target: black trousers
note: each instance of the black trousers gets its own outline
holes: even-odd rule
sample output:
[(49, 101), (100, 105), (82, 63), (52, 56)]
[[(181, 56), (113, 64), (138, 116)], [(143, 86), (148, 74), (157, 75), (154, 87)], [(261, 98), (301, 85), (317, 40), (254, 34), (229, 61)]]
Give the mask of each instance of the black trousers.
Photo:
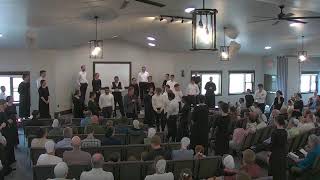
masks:
[(178, 116), (176, 115), (172, 115), (170, 116), (169, 116), (167, 121), (168, 129), (168, 138), (167, 136), (168, 140), (171, 136), (171, 141), (175, 142), (176, 141), (177, 133), (177, 120)]
[(95, 94), (96, 94), (96, 98), (94, 99), (97, 104), (99, 104), (99, 100), (101, 93), (100, 91), (96, 91)]
[(140, 94), (140, 99), (143, 100), (144, 96), (147, 95), (147, 82), (139, 82)]
[(259, 108), (262, 112), (263, 114), (265, 111), (265, 105), (266, 107), (265, 103), (259, 103), (258, 106)]
[(216, 108), (215, 107), (215, 94), (207, 94), (205, 95), (206, 99), (206, 103), (210, 109)]
[[(114, 99), (114, 103), (115, 107), (116, 107), (117, 104), (119, 105), (119, 109), (120, 109), (121, 116), (125, 116), (123, 104), (123, 98), (121, 94), (122, 93), (113, 93)], [(116, 117), (116, 108), (114, 110), (114, 113)]]
[(106, 118), (111, 118), (112, 114), (113, 111), (111, 106), (107, 107), (103, 107), (102, 109), (102, 113), (105, 119)]
[(165, 127), (166, 124), (164, 115), (164, 111), (163, 111), (160, 113), (159, 113), (155, 111), (154, 112), (156, 125), (157, 131), (160, 131), (160, 123), (161, 125), (161, 130), (164, 131)]
[(87, 83), (80, 83), (80, 87), (81, 97), (80, 98), (82, 102), (85, 102), (85, 98), (88, 85)]

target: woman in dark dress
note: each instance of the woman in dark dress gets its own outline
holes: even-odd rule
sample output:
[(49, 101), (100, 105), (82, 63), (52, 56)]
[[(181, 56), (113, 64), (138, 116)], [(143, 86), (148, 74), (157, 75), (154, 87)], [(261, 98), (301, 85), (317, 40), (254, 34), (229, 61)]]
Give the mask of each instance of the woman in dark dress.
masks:
[(24, 74), (22, 78), (23, 78), (23, 82), (20, 83), (18, 88), (18, 92), (20, 96), (19, 109), (19, 116), (22, 118), (28, 118), (30, 115), (30, 107), (31, 103), (30, 98), (30, 75), (26, 74)]
[(15, 146), (19, 144), (18, 130), (17, 125), (17, 115), (16, 106), (17, 105), (13, 104), (14, 100), (12, 96), (7, 96), (6, 100), (7, 102), (7, 106), (5, 111), (7, 116), (8, 117), (12, 119), (13, 120), (13, 124), (12, 127), (14, 131), (14, 136), (15, 141), (14, 142)]
[(302, 113), (304, 105), (303, 100), (300, 99), (302, 99), (302, 95), (300, 93), (296, 93), (295, 98), (294, 105), (294, 109), (292, 113), (292, 117), (294, 117), (298, 119), (301, 115), (302, 117)]
[(96, 95), (95, 92), (90, 92), (88, 104), (88, 110), (91, 111), (92, 115), (100, 116), (99, 115), (99, 107), (95, 100), (96, 99)]
[(220, 107), (221, 113), (221, 115), (217, 117), (214, 123), (213, 128), (216, 128), (216, 136), (215, 151), (215, 155), (219, 155), (228, 154), (229, 152), (229, 139), (232, 132), (232, 123), (229, 113), (228, 115), (229, 109), (229, 105), (226, 103), (222, 103)]
[(276, 93), (276, 98), (274, 99), (273, 108), (274, 109), (280, 110), (284, 102), (283, 94), (282, 91), (278, 90)]
[(144, 97), (143, 102), (144, 100), (144, 106), (145, 114), (144, 123), (149, 125), (149, 127), (152, 127), (154, 124), (154, 116), (152, 102), (152, 96), (154, 95), (154, 91), (151, 87), (148, 91), (148, 94)]
[(205, 98), (202, 94), (201, 96), (200, 94), (199, 99), (200, 104), (197, 104), (194, 108), (192, 120), (193, 120), (193, 124), (191, 130), (191, 149), (194, 149), (196, 145), (201, 145), (207, 149), (208, 145), (208, 134), (209, 130), (208, 123), (208, 114), (209, 110), (207, 105), (205, 103)]
[(39, 96), (39, 108), (40, 118), (51, 118), (50, 114), (49, 105), (49, 97), (50, 99), (49, 89), (48, 89), (46, 80), (42, 80), (41, 79), (40, 84), (41, 85), (38, 90)]
[(83, 118), (83, 103), (81, 99), (80, 98), (81, 94), (80, 90), (76, 90), (74, 95), (73, 98), (73, 103), (74, 107), (73, 108), (73, 112), (74, 118)]
[(131, 81), (130, 87), (133, 87), (134, 89), (134, 95), (137, 97), (139, 97), (139, 91), (140, 89), (138, 84), (136, 78), (132, 78)]
[(271, 149), (271, 154), (269, 160), (269, 170), (268, 174), (272, 176), (273, 176), (273, 180), (286, 180), (287, 178), (286, 174), (287, 162), (288, 145), (287, 138), (287, 132), (284, 127), (285, 125), (285, 120), (283, 116), (278, 116), (275, 121), (275, 124), (277, 128), (272, 132), (271, 139), (271, 145), (270, 143)]
[(96, 95), (95, 100), (95, 101), (98, 105), (99, 102), (99, 99), (101, 94), (100, 89), (101, 91), (101, 81), (99, 77), (100, 77), (100, 74), (99, 73), (95, 73), (94, 78), (92, 81), (93, 93), (94, 91)]

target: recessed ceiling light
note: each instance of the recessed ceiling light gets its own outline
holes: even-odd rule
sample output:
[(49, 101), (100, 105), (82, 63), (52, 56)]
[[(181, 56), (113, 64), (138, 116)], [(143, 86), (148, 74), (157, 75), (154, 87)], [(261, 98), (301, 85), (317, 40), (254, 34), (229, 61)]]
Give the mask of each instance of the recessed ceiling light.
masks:
[(264, 49), (268, 50), (271, 49), (271, 46), (266, 46)]
[(190, 13), (196, 9), (194, 8), (186, 8), (185, 11), (186, 13)]
[(3, 34), (0, 33), (0, 37), (3, 37)]
[(114, 36), (111, 37), (113, 38), (118, 38), (119, 36), (118, 35), (114, 35)]
[(150, 36), (146, 38), (151, 41), (154, 41), (157, 40), (153, 37)]
[(157, 45), (153, 43), (148, 43), (149, 46), (154, 47)]
[(290, 23), (290, 27), (299, 27), (301, 24), (302, 23)]

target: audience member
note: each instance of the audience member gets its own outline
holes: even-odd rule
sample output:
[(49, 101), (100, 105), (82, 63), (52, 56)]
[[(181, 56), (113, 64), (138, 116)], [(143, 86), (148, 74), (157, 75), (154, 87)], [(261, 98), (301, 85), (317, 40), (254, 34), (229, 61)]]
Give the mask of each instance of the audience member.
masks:
[(258, 106), (262, 112), (263, 114), (265, 111), (266, 99), (267, 93), (264, 89), (263, 84), (258, 84), (258, 89), (255, 93), (255, 100), (258, 104)]
[(57, 141), (56, 148), (56, 149), (63, 148), (69, 148), (73, 147), (71, 145), (71, 139), (73, 134), (72, 129), (73, 128), (67, 127), (65, 129), (64, 127), (63, 133), (64, 139), (58, 142)]
[(91, 171), (83, 172), (82, 173), (80, 177), (80, 180), (114, 180), (114, 177), (112, 173), (111, 172), (107, 172), (103, 170), (104, 158), (101, 154), (94, 154), (92, 157), (91, 162), (92, 166), (92, 170)]
[(191, 148), (191, 150), (188, 150), (188, 146), (190, 145), (190, 139), (187, 137), (185, 137), (181, 139), (181, 146), (180, 150), (173, 150), (172, 153), (172, 160), (184, 160), (193, 159), (193, 156), (194, 152)]
[(52, 128), (48, 133), (49, 138), (51, 136), (62, 136), (63, 134), (63, 129), (59, 127), (59, 121), (58, 119), (54, 119), (52, 124)]
[(143, 126), (143, 123), (141, 123), (137, 120), (134, 120), (133, 122), (133, 126), (130, 130), (129, 128), (128, 134), (131, 135), (136, 136), (145, 135), (145, 133), (143, 129), (140, 127)]
[(167, 139), (169, 139), (169, 141), (171, 137), (171, 140), (173, 142), (177, 141), (176, 140), (177, 134), (177, 123), (179, 111), (179, 103), (175, 100), (175, 96), (173, 92), (171, 90), (168, 94), (168, 100), (169, 100), (166, 108), (167, 116), (167, 122), (168, 134)]
[(287, 127), (288, 139), (294, 138), (296, 136), (300, 134), (300, 132), (298, 126), (300, 123), (298, 119), (297, 119), (291, 118), (293, 119), (290, 119)]
[(273, 103), (273, 109), (275, 109), (280, 110), (284, 102), (284, 100), (282, 91), (278, 90), (276, 93), (276, 96)]
[(99, 147), (101, 146), (101, 142), (100, 140), (95, 138), (94, 135), (95, 132), (94, 129), (90, 128), (86, 130), (87, 135), (88, 133), (87, 138), (83, 139), (81, 142), (81, 148), (95, 147)]
[(113, 163), (120, 162), (121, 158), (121, 154), (118, 152), (114, 152), (110, 154), (109, 158), (109, 162), (115, 162)]
[(152, 137), (156, 135), (156, 130), (154, 128), (150, 128), (149, 127), (147, 136), (148, 137), (144, 138), (144, 144), (151, 144), (151, 141)]
[(70, 151), (65, 151), (63, 154), (63, 161), (67, 163), (68, 164), (89, 164), (91, 159), (91, 155), (87, 152), (85, 152), (80, 150), (81, 144), (81, 140), (78, 136), (74, 136), (72, 139), (72, 150)]
[(24, 120), (23, 122), (24, 126), (43, 126), (43, 124), (40, 120), (39, 122), (40, 115), (38, 110), (33, 110), (35, 111), (32, 111), (31, 119), (29, 120)]
[(32, 139), (31, 144), (31, 148), (44, 148), (46, 143), (46, 142), (51, 141), (53, 141), (48, 139), (47, 138), (47, 132), (45, 128), (39, 128), (37, 132), (37, 138)]
[(101, 94), (100, 98), (99, 99), (99, 106), (101, 110), (104, 117), (105, 118), (111, 118), (112, 115), (115, 108), (114, 96), (110, 92), (109, 86), (105, 88), (105, 93)]
[(90, 134), (88, 132), (91, 128), (95, 133), (96, 134), (105, 134), (105, 129), (104, 127), (99, 125), (99, 119), (98, 117), (94, 115), (94, 116), (91, 117), (91, 125), (87, 126), (86, 127), (84, 131), (86, 134)]
[(166, 173), (166, 160), (162, 159), (156, 159), (154, 163), (155, 172), (156, 172), (155, 174), (146, 176), (145, 180), (174, 180), (174, 176), (172, 172)]
[(192, 175), (193, 177), (192, 172), (190, 169), (183, 169), (180, 174), (179, 179), (180, 180), (193, 180)]
[(312, 114), (310, 110), (306, 110), (304, 116), (299, 118), (302, 120), (300, 120), (300, 124), (298, 126), (300, 134), (301, 133), (307, 132), (308, 131), (314, 128), (315, 128), (314, 119), (315, 118), (313, 114)]
[(55, 143), (52, 141), (48, 141), (47, 143), (46, 141), (44, 148), (45, 146), (46, 154), (41, 154), (38, 159), (37, 161), (37, 165), (55, 165), (63, 161), (62, 160), (60, 157), (55, 156)]
[(206, 157), (204, 154), (204, 147), (201, 145), (196, 145), (195, 150), (195, 154), (194, 158), (197, 160), (202, 159)]
[(288, 118), (290, 119), (292, 115), (294, 108), (294, 104), (292, 100), (288, 100), (287, 107)]
[(101, 143), (102, 143), (103, 146), (110, 145), (121, 145), (122, 143), (122, 142), (114, 137), (114, 128), (112, 127), (110, 127), (106, 129), (105, 137), (103, 138)]
[(161, 140), (159, 136), (156, 135), (152, 137), (151, 142), (151, 148), (152, 150), (146, 155), (145, 159), (142, 160), (147, 161), (149, 161), (154, 160), (157, 156), (161, 156), (165, 158), (166, 160), (170, 160), (171, 158), (171, 154), (165, 150), (165, 149), (161, 147)]
[(85, 117), (81, 118), (80, 123), (80, 127), (85, 127), (89, 125), (91, 125), (92, 122), (91, 121), (92, 112), (88, 110), (89, 111), (84, 111), (84, 116)]
[(242, 171), (247, 173), (252, 179), (257, 178), (262, 176), (261, 168), (256, 164), (255, 159), (255, 153), (250, 149), (246, 149), (248, 150), (243, 151), (243, 156), (242, 165), (240, 169)]
[(59, 163), (55, 166), (54, 171), (55, 179), (48, 179), (51, 180), (67, 180), (66, 178), (68, 174), (68, 167), (66, 163), (65, 162), (61, 162)]

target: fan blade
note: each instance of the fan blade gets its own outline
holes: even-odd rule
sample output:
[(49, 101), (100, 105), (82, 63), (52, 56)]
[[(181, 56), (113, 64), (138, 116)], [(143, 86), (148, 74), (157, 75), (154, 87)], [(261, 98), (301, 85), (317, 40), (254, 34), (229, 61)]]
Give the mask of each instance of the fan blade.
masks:
[(258, 18), (272, 18), (274, 17), (262, 16), (253, 16), (251, 17)]
[(285, 20), (297, 23), (306, 24), (307, 22), (293, 19), (283, 19)]
[(253, 21), (247, 22), (250, 23), (254, 23), (267, 21), (276, 20), (279, 18), (269, 18), (271, 19), (266, 19)]
[(294, 14), (293, 13), (289, 13), (287, 14), (286, 14), (283, 16), (284, 18), (294, 16)]
[(127, 0), (124, 0), (120, 8), (121, 9), (125, 9), (129, 3), (131, 1)]
[(281, 22), (279, 20), (277, 21), (271, 25), (276, 25)]
[(308, 16), (304, 17), (287, 17), (283, 19), (289, 20), (290, 18), (290, 20), (301, 19), (320, 19), (320, 16)]
[(162, 7), (167, 6), (164, 4), (160, 3), (149, 0), (136, 0), (136, 1), (144, 3), (155, 6)]

